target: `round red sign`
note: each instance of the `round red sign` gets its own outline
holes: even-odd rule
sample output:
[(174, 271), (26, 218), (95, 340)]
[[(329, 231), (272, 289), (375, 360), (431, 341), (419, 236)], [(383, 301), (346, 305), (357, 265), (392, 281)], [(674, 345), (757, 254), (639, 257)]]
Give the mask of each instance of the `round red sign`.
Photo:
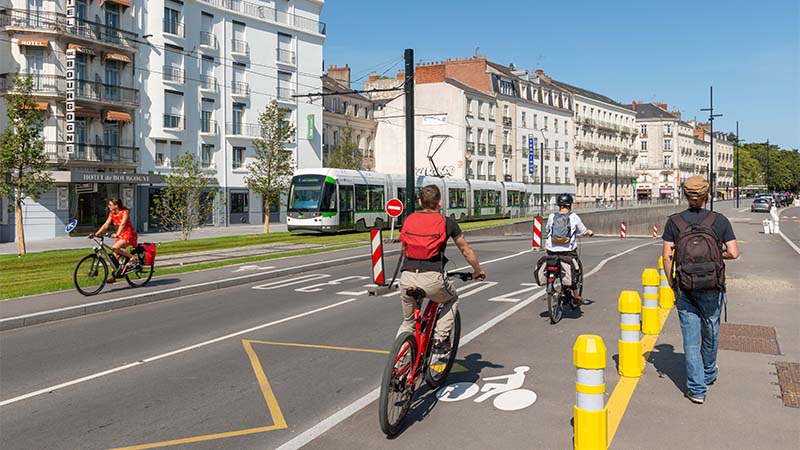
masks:
[(392, 198), (386, 203), (385, 208), (386, 213), (391, 217), (398, 217), (403, 213), (404, 209), (403, 203), (397, 198)]

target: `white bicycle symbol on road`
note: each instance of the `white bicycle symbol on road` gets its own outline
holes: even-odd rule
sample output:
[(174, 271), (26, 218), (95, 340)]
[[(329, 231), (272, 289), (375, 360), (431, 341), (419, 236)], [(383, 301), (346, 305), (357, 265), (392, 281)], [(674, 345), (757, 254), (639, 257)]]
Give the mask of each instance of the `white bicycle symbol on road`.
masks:
[(482, 388), (477, 383), (467, 382), (459, 382), (444, 386), (436, 392), (437, 399), (444, 402), (454, 402), (468, 399), (480, 392), (484, 393), (473, 400), (479, 404), (494, 396), (493, 405), (498, 409), (505, 411), (516, 411), (532, 405), (537, 399), (537, 394), (533, 391), (526, 389), (521, 389), (525, 379), (525, 373), (531, 369), (527, 366), (519, 366), (514, 369), (514, 373), (502, 376), (483, 378), (484, 382), (489, 381), (506, 380), (506, 383), (485, 383)]

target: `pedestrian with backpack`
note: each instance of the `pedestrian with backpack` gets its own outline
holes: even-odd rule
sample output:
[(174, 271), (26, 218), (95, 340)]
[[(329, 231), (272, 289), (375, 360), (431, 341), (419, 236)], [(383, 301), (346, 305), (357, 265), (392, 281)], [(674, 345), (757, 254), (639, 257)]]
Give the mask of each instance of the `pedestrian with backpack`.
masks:
[(441, 315), (436, 324), (434, 340), (434, 349), (441, 353), (448, 353), (451, 345), (448, 339), (454, 323), (458, 300), (458, 295), (454, 285), (445, 275), (444, 269), (448, 260), (444, 254), (448, 238), (452, 239), (473, 269), (473, 279), (484, 280), (486, 275), (473, 251), (467, 242), (459, 226), (453, 219), (444, 217), (440, 212), (442, 206), (440, 189), (434, 185), (428, 185), (419, 190), (419, 201), (422, 210), (411, 214), (404, 221), (400, 235), (405, 258), (399, 283), (403, 307), (403, 322), (397, 334), (415, 331), (414, 306), (415, 299), (407, 295), (406, 290), (410, 288), (420, 288), (425, 291), (427, 298), (441, 305)]
[(704, 404), (708, 386), (717, 380), (718, 368), (716, 363), (720, 318), (725, 292), (725, 259), (736, 259), (739, 255), (737, 242), (730, 221), (723, 215), (704, 208), (708, 198), (709, 183), (700, 176), (693, 176), (684, 181), (684, 193), (690, 206), (687, 210), (670, 216), (664, 228), (662, 253), (665, 271), (672, 287), (676, 292), (677, 306), (683, 339), (687, 379), (686, 397), (695, 404)]

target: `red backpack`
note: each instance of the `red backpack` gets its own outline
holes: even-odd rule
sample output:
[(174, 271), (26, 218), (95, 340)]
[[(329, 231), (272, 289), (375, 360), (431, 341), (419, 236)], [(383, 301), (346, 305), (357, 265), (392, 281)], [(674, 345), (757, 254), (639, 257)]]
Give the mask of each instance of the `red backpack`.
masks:
[(400, 241), (405, 244), (407, 258), (422, 260), (429, 260), (440, 254), (447, 238), (446, 229), (446, 220), (441, 214), (435, 213), (417, 212), (409, 216), (403, 224), (400, 236)]

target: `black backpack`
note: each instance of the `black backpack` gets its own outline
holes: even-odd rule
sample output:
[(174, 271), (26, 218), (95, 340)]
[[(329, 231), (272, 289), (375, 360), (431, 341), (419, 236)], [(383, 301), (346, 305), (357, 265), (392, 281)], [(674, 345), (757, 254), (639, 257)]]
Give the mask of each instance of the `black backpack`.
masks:
[(700, 224), (690, 224), (679, 214), (673, 214), (669, 218), (678, 230), (678, 235), (675, 250), (675, 272), (679, 289), (684, 292), (697, 291), (724, 290), (725, 280), (725, 269), (720, 242), (712, 228), (719, 214), (712, 211), (704, 218)]

